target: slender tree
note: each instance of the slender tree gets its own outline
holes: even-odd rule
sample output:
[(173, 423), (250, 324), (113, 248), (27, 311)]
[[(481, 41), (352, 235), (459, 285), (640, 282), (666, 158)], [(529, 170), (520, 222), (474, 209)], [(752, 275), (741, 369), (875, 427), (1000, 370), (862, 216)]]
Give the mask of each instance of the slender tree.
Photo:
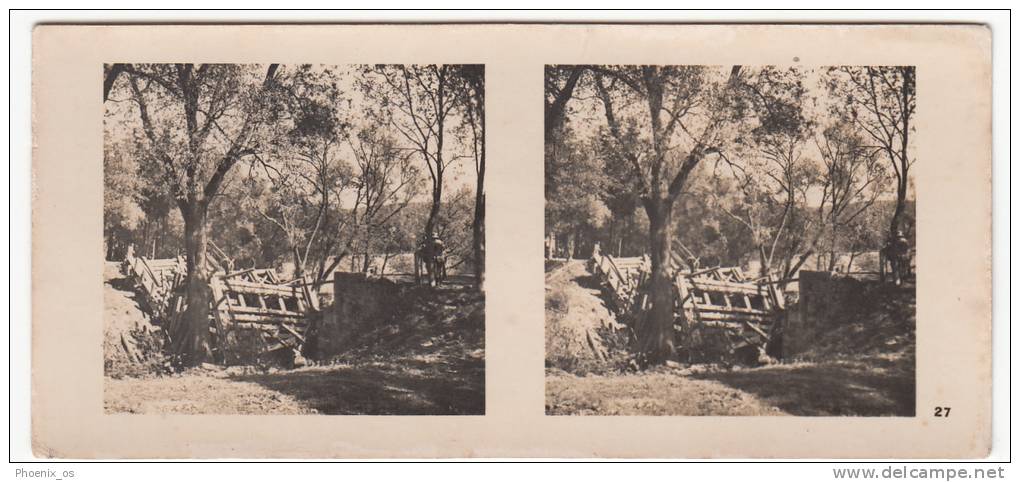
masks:
[(874, 204), (883, 191), (883, 185), (887, 178), (887, 173), (882, 163), (878, 150), (868, 145), (854, 126), (845, 124), (836, 124), (826, 129), (817, 143), (823, 162), (823, 190), (819, 216), (826, 229), (829, 242), (828, 251), (829, 257), (827, 269), (831, 271), (837, 266), (837, 247), (851, 225)]
[(322, 247), (329, 231), (346, 220), (335, 213), (342, 208), (340, 199), (352, 183), (351, 169), (337, 155), (340, 138), (347, 126), (340, 120), (340, 93), (330, 71), (318, 72), (303, 64), (278, 80), (277, 85), (285, 111), (277, 123), (268, 156), (272, 156), (280, 167), (274, 168), (259, 155), (253, 156), (249, 174), (261, 174), (269, 181), (268, 192), (244, 197), (261, 217), (282, 230), (295, 266), (295, 277), (311, 283), (301, 283), (307, 297), (312, 297), (333, 269), (321, 270), (308, 280), (309, 267), (317, 257), (320, 267), (333, 252)]
[[(749, 70), (738, 88), (738, 110), (742, 118), (738, 140), (734, 143), (733, 154), (738, 160), (726, 155), (720, 156), (740, 191), (741, 197), (734, 207), (722, 201), (717, 191), (711, 194), (722, 211), (746, 228), (751, 236), (759, 259), (761, 277), (772, 273), (775, 260), (790, 237), (801, 238), (809, 235), (797, 221), (801, 206), (807, 203), (807, 193), (817, 185), (818, 175), (814, 160), (804, 155), (804, 148), (813, 134), (814, 124), (803, 109), (809, 100), (804, 85), (804, 72), (796, 68), (765, 67)], [(780, 277), (785, 280), (790, 274), (783, 270)]]
[[(344, 137), (354, 157), (355, 189), (354, 205), (351, 213), (353, 224), (361, 230), (362, 272), (368, 272), (374, 245), (384, 244), (395, 219), (420, 192), (421, 171), (413, 159), (414, 151), (401, 148), (394, 137), (384, 130), (386, 126), (379, 124), (363, 128), (356, 134), (349, 134)], [(379, 236), (382, 243), (375, 240)]]
[(909, 141), (915, 129), (913, 122), (916, 109), (916, 69), (912, 66), (843, 66), (830, 68), (828, 88), (839, 101), (833, 108), (839, 116), (848, 119), (867, 135), (884, 154), (893, 171), (896, 184), (896, 202), (889, 228), (890, 240), (900, 229), (905, 208), (909, 181), (908, 173), (915, 160)]
[(470, 141), (476, 176), (474, 211), (472, 223), (472, 234), (473, 264), (478, 290), (483, 289), (485, 276), (485, 191), (484, 187), (485, 169), (485, 84), (484, 65), (458, 65), (458, 72), (462, 80), (463, 119), (470, 133)]
[(416, 151), (427, 170), (431, 184), (431, 206), (424, 228), (424, 236), (434, 235), (436, 224), (442, 205), (445, 171), (457, 157), (449, 155), (447, 143), (450, 139), (451, 117), (458, 105), (458, 95), (454, 67), (449, 65), (381, 65), (371, 69), (380, 76), (384, 87), (380, 89), (372, 83), (363, 83), (367, 94), (376, 98), (388, 111), (390, 124)]

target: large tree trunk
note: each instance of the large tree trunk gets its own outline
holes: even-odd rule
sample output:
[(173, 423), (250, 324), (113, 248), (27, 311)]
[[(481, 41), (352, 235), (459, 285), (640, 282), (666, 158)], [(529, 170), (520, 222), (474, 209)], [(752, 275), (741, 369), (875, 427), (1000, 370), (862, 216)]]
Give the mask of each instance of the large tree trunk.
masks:
[[(649, 238), (650, 243), (651, 273), (649, 283), (649, 296), (651, 307), (637, 326), (637, 339), (639, 352), (645, 365), (661, 365), (675, 356), (674, 323), (674, 304), (673, 279), (670, 267), (671, 239), (669, 231), (672, 217), (672, 203), (665, 200), (652, 200), (646, 205), (650, 226)], [(686, 334), (686, 326), (681, 326), (682, 331)]]
[(191, 206), (187, 209), (182, 209), (185, 227), (185, 241), (187, 274), (186, 281), (186, 308), (184, 312), (175, 337), (175, 349), (185, 366), (195, 366), (212, 359), (209, 329), (209, 310), (210, 300), (209, 275), (207, 268), (207, 240), (208, 232), (206, 224), (207, 213), (204, 206)]

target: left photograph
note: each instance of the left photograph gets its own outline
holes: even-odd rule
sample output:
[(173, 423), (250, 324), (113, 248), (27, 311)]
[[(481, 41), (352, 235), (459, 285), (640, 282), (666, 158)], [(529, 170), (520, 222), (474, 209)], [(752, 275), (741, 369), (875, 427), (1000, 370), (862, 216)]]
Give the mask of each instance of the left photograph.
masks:
[(485, 411), (485, 189), (485, 66), (479, 65), (159, 64), (106, 64), (103, 69), (104, 199), (104, 408), (107, 413), (409, 415), (483, 415)]

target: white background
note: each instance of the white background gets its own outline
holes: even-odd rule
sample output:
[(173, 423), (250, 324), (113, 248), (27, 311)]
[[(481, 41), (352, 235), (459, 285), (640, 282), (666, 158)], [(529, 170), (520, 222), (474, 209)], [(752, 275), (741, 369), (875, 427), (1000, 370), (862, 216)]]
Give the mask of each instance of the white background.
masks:
[[(30, 442), (30, 376), (31, 316), (30, 312), (31, 176), (31, 29), (36, 23), (179, 22), (336, 22), (403, 21), (426, 22), (448, 21), (613, 22), (965, 22), (989, 24), (993, 37), (993, 199), (993, 315), (994, 323), (993, 452), (987, 461), (1004, 462), (1010, 460), (1011, 392), (1009, 304), (1010, 300), (1010, 180), (1011, 44), (1009, 12), (932, 11), (640, 11), (565, 12), (479, 11), (374, 11), (340, 12), (304, 11), (190, 12), (12, 11), (9, 26), (10, 157), (8, 209), (0, 210), (10, 215), (8, 240), (10, 337), (10, 392), (9, 444), (11, 464), (0, 472), (0, 480), (14, 480), (18, 468), (29, 470), (53, 469), (63, 480), (180, 480), (184, 477), (269, 480), (325, 478), (331, 480), (367, 480), (394, 477), (416, 480), (513, 479), (524, 477), (561, 478), (565, 480), (704, 479), (753, 478), (757, 481), (778, 480), (832, 480), (832, 467), (859, 467), (881, 469), (889, 466), (979, 468), (994, 468), (993, 464), (935, 464), (889, 461), (866, 463), (715, 463), (596, 465), (503, 465), (498, 467), (487, 464), (400, 464), (383, 466), (379, 464), (134, 464), (33, 461)], [(176, 2), (175, 7), (208, 6), (209, 2)], [(856, 6), (888, 6), (887, 2), (860, 2)], [(58, 7), (80, 7), (72, 2), (49, 2)], [(64, 478), (61, 472), (73, 469), (76, 476)], [(249, 2), (247, 6), (267, 6), (269, 2)], [(587, 1), (584, 6), (603, 6)], [(1004, 473), (1012, 479), (1009, 466)]]

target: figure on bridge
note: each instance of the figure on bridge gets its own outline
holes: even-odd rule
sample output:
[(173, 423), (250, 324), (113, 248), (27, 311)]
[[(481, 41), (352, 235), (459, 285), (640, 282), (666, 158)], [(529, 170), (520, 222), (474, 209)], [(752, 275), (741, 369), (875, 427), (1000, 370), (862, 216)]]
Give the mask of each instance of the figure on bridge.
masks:
[(433, 233), (429, 233), (418, 242), (414, 255), (415, 273), (416, 282), (421, 283), (423, 274), (429, 286), (436, 287), (445, 279), (446, 275), (445, 245), (441, 239)]

